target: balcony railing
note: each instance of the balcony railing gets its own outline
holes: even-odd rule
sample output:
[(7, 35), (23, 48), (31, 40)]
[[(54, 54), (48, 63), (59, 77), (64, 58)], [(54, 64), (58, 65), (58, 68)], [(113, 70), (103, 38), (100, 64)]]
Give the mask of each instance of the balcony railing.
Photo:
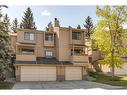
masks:
[(16, 54), (16, 60), (19, 61), (36, 61), (36, 56), (34, 55), (29, 55), (21, 54), (23, 55), (19, 54)]
[(72, 43), (75, 44), (84, 44), (84, 41), (82, 40), (73, 40), (72, 38)]
[(44, 46), (54, 46), (54, 41), (46, 41), (45, 39), (44, 44)]
[(88, 55), (72, 55), (71, 57), (71, 61), (74, 63), (89, 63), (89, 60)]

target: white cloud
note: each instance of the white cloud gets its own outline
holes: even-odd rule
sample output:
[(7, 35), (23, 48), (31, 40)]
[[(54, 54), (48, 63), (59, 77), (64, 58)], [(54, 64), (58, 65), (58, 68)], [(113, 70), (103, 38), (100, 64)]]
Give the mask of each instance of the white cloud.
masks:
[(52, 14), (47, 10), (43, 10), (45, 11), (42, 11), (41, 15), (44, 16), (50, 16)]

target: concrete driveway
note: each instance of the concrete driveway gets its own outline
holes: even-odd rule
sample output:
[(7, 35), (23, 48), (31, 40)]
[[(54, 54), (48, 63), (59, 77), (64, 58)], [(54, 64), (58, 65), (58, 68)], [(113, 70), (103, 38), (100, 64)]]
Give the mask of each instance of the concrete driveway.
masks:
[(121, 87), (116, 86), (112, 86), (104, 84), (96, 83), (97, 82), (83, 81), (65, 81), (61, 82), (55, 81), (57, 82), (19, 82), (15, 83), (14, 87), (12, 88), (15, 89), (39, 89), (46, 90), (46, 89), (48, 90), (57, 89), (55, 90), (59, 89), (57, 90), (62, 89), (60, 90), (64, 89), (66, 90), (67, 89), (91, 89), (95, 88), (110, 89), (120, 89)]

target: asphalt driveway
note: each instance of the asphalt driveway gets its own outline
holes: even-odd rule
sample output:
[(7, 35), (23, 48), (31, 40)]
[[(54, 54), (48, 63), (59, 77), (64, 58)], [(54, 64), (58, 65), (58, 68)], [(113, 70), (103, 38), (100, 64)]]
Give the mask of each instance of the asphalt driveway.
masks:
[(90, 89), (95, 88), (110, 89), (120, 89), (121, 87), (116, 86), (112, 86), (104, 84), (96, 83), (97, 82), (83, 81), (65, 81), (61, 82), (55, 81), (57, 82), (19, 82), (15, 83), (14, 87), (12, 88), (15, 89), (40, 89), (44, 90), (48, 89), (46, 90), (51, 90), (55, 89), (55, 90), (59, 89), (57, 90), (62, 89), (60, 90), (64, 89), (62, 90), (66, 89), (64, 90), (71, 89)]

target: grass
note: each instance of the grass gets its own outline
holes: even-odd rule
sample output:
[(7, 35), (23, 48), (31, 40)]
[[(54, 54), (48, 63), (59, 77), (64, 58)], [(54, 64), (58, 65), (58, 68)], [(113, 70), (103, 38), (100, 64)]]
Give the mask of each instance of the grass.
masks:
[(127, 77), (123, 76), (115, 76), (113, 77), (102, 74), (94, 73), (90, 73), (90, 76), (94, 77), (95, 78), (96, 78), (95, 82), (107, 84), (114, 86), (122, 86), (127, 87)]
[(6, 82), (0, 82), (0, 89), (11, 89), (14, 85), (14, 83)]

